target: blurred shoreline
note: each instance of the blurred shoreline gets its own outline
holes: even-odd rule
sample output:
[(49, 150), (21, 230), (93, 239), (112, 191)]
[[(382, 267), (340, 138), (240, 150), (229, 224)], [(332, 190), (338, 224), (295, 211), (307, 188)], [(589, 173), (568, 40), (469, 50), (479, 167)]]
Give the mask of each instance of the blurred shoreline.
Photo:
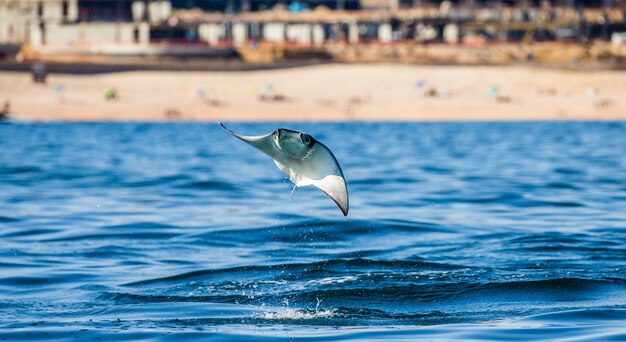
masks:
[(93, 54), (70, 54), (38, 55), (25, 58), (22, 52), (15, 58), (0, 58), (0, 71), (29, 71), (33, 63), (42, 62), (47, 64), (51, 73), (90, 74), (132, 71), (251, 71), (280, 69), (327, 64), (399, 64), (411, 66), (525, 66), (541, 68), (575, 70), (626, 70), (626, 45), (615, 45), (602, 41), (597, 41), (587, 45), (569, 42), (497, 43), (454, 44), (418, 44), (401, 42), (389, 44), (372, 43), (355, 45), (343, 44), (328, 45), (324, 48), (302, 47), (267, 43), (263, 43), (254, 47), (241, 47), (230, 55), (221, 57), (177, 56), (146, 56), (140, 55), (116, 56)]
[(626, 72), (599, 68), (571, 70), (527, 66), (491, 66), (383, 64), (348, 64), (290, 61), (283, 63), (259, 66), (224, 60), (211, 63), (186, 64), (146, 63), (142, 65), (94, 63), (51, 63), (46, 83), (34, 83), (31, 74), (16, 65), (12, 72), (6, 63), (0, 66), (0, 102), (9, 101), (11, 118), (16, 120), (57, 121), (349, 121), (512, 121), (539, 120), (626, 120)]
[[(626, 64), (607, 62), (563, 63), (559, 62), (549, 63), (511, 63), (503, 64), (481, 63), (463, 63), (443, 62), (421, 63), (417, 64), (405, 62), (377, 62), (373, 61), (351, 62), (316, 59), (300, 60), (287, 60), (270, 63), (250, 63), (236, 59), (225, 59), (201, 60), (173, 58), (169, 60), (162, 58), (158, 60), (145, 62), (145, 58), (140, 62), (138, 56), (137, 60), (129, 59), (125, 61), (109, 61), (95, 62), (78, 60), (66, 61), (47, 60), (42, 62), (46, 64), (47, 70), (50, 74), (85, 75), (92, 75), (127, 72), (148, 72), (153, 71), (176, 72), (247, 72), (291, 69), (327, 65), (381, 65), (394, 64), (411, 67), (518, 67), (542, 70), (558, 70), (580, 72), (611, 71), (626, 71)], [(38, 62), (20, 62), (0, 60), (0, 73), (31, 73), (33, 64)]]
[[(265, 63), (257, 64), (245, 62), (235, 58), (213, 58), (209, 59), (191, 58), (172, 58), (160, 57), (156, 58), (136, 57), (79, 56), (68, 56), (60, 58), (41, 60), (47, 67), (48, 73), (57, 74), (90, 75), (137, 71), (188, 71), (211, 72), (232, 71), (236, 72), (296, 68), (330, 63), (328, 61), (318, 60), (303, 60), (281, 61), (269, 64)], [(32, 65), (38, 61), (20, 62), (8, 60), (0, 60), (0, 72), (21, 72), (30, 73)]]

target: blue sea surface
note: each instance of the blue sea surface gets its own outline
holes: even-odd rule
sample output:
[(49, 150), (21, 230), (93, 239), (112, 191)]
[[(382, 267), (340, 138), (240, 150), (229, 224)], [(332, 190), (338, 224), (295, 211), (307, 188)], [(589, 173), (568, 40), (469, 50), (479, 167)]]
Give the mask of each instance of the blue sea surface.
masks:
[(547, 122), (543, 123), (297, 123), (229, 124), (229, 128), (246, 135), (260, 135), (281, 127), (305, 131), (327, 145), (339, 160), (348, 183), (351, 207), (347, 219), (327, 196), (313, 187), (298, 188), (291, 199), (292, 185), (269, 158), (226, 133), (217, 124), (195, 123), (152, 124), (134, 123), (0, 124), (0, 340), (143, 340), (296, 341), (335, 340), (626, 341), (626, 123)]

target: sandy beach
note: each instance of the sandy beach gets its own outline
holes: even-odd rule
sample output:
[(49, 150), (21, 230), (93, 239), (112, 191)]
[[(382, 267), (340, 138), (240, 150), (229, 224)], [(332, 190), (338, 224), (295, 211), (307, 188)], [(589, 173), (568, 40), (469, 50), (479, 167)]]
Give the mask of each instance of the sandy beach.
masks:
[[(96, 121), (119, 120), (144, 121), (179, 120), (264, 121), (304, 121), (315, 120), (334, 121), (357, 120), (439, 121), (462, 120), (626, 120), (626, 71), (571, 71), (525, 67), (427, 66), (364, 64), (351, 65), (331, 64), (279, 70), (212, 72), (169, 72), (149, 71), (86, 75), (50, 74), (45, 84), (34, 84), (30, 73), (0, 72), (0, 103), (9, 100), (12, 118), (19, 120), (65, 121)], [(107, 89), (114, 89), (118, 98), (106, 100), (104, 95)]]

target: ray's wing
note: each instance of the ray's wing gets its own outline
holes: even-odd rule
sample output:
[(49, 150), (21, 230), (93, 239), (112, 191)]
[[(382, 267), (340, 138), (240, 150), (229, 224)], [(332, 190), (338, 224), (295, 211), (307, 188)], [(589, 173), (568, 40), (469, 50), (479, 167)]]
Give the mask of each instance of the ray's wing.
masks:
[(302, 160), (302, 170), (298, 177), (298, 181), (296, 185), (301, 186), (312, 185), (318, 188), (328, 195), (338, 206), (346, 217), (349, 209), (349, 203), (347, 187), (341, 168), (333, 154), (326, 146), (316, 141), (311, 154)]
[(272, 135), (274, 132), (269, 133), (265, 135), (257, 136), (248, 136), (240, 135), (232, 131), (227, 128), (220, 122), (217, 123), (230, 134), (239, 139), (254, 147), (265, 154), (271, 157), (271, 158), (275, 158), (277, 149), (274, 143), (274, 140)]

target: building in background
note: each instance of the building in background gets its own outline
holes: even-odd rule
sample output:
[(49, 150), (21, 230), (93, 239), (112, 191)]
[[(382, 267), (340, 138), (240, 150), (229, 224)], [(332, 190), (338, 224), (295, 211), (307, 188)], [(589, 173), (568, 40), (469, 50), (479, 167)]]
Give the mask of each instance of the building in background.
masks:
[(78, 19), (81, 21), (91, 22), (98, 21), (129, 21), (133, 18), (132, 9), (133, 0), (120, 0), (112, 1), (90, 0), (77, 0), (78, 12)]
[(356, 10), (360, 9), (360, 0), (294, 0), (290, 1), (284, 0), (172, 0), (173, 7), (179, 9), (189, 9), (196, 8), (210, 12), (217, 12), (232, 13), (254, 11), (263, 11), (270, 10), (278, 6), (306, 9), (314, 9), (320, 6), (333, 10)]
[(5, 43), (21, 43), (29, 39), (31, 34), (32, 26), (40, 26), (44, 27), (49, 24), (59, 24), (76, 21), (78, 19), (77, 4), (77, 0), (21, 1), (23, 0), (0, 0), (0, 42)]
[(178, 21), (172, 17), (172, 5), (170, 1), (162, 0), (118, 0), (114, 1), (90, 0), (0, 0), (0, 45), (6, 50), (14, 50), (21, 45), (26, 52), (37, 55), (72, 54), (133, 55), (186, 55), (210, 56), (233, 53), (227, 49), (211, 47), (205, 42), (200, 41), (197, 34), (197, 28)]
[(379, 43), (429, 44), (434, 43), (461, 44), (483, 44), (487, 42), (527, 42), (563, 40), (584, 43), (594, 39), (609, 40), (612, 35), (626, 31), (626, 0), (445, 0), (441, 1), (421, 0), (0, 0), (0, 52), (23, 47), (40, 54), (164, 55), (207, 56), (230, 54), (234, 50), (266, 43), (291, 47), (309, 47), (318, 48), (339, 44), (357, 45)]

